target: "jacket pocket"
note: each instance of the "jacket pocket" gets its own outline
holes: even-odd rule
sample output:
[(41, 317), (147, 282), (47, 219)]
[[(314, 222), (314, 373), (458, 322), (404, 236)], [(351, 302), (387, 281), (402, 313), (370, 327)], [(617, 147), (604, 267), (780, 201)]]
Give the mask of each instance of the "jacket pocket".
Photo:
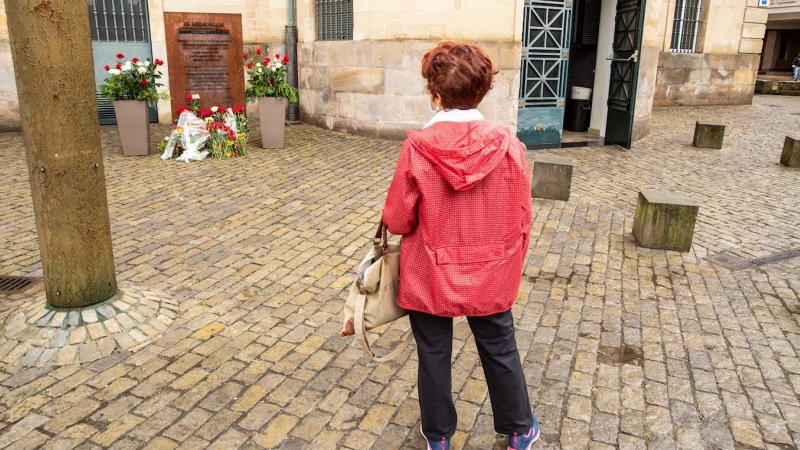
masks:
[(435, 250), (436, 253), (437, 265), (478, 263), (505, 259), (505, 244), (501, 242), (499, 243), (491, 243), (482, 245), (468, 246), (463, 246), (441, 247)]

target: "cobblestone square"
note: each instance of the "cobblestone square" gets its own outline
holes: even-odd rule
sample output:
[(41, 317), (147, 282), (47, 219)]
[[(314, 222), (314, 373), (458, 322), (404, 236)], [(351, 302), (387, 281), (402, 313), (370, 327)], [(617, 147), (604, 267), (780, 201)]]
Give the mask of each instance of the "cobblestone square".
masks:
[[(414, 346), (392, 363), (372, 363), (352, 339), (338, 337), (345, 295), (380, 213), (401, 143), (326, 131), (305, 124), (286, 126), (286, 149), (262, 151), (258, 134), (251, 139), (252, 151), (244, 158), (186, 163), (162, 161), (156, 151), (145, 157), (122, 157), (115, 126), (101, 127), (117, 280), (130, 296), (83, 314), (46, 314), (41, 282), (20, 293), (0, 295), (0, 448), (223, 449), (421, 449)], [(800, 256), (787, 252), (800, 248), (800, 170), (779, 165), (784, 138), (800, 129), (800, 97), (756, 96), (751, 106), (655, 108), (649, 136), (627, 151), (613, 147), (564, 148), (544, 151), (574, 160), (571, 197), (568, 202), (534, 199), (530, 249), (516, 306), (517, 336), (532, 402), (543, 429), (537, 449), (787, 449), (800, 447)], [(22, 135), (0, 134), (0, 173), (7, 191), (0, 205), (0, 276), (42, 276)], [(455, 325), (453, 393), (459, 417), (453, 449), (505, 449), (507, 441), (495, 433), (481, 366), (465, 319)], [(690, 197), (700, 206), (692, 249), (686, 253), (638, 248), (630, 230), (639, 189), (677, 191)], [(691, 147), (695, 121), (710, 121), (727, 125), (722, 150)], [(392, 346), (409, 326), (405, 319), (376, 334), (378, 350)], [(733, 271), (706, 259), (721, 254), (752, 262), (745, 268)], [(169, 127), (152, 125), (153, 148)]]

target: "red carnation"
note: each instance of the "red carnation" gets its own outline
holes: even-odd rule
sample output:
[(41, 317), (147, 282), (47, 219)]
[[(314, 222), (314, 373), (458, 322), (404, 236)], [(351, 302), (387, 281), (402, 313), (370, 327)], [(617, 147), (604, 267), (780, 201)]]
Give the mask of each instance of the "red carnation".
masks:
[(253, 66), (253, 62), (251, 61), (249, 61), (246, 65), (247, 68), (251, 68)]
[(243, 55), (243, 59), (248, 59), (249, 57), (248, 53), (244, 53)]
[(283, 59), (283, 63), (284, 65), (289, 62), (289, 56), (287, 55), (285, 55)]
[(122, 68), (122, 64), (118, 63), (117, 63), (115, 67), (118, 71), (119, 70)]
[(193, 99), (192, 94), (188, 94), (187, 97), (187, 101), (192, 101)]
[(124, 54), (120, 53), (119, 53), (117, 54), (116, 55), (117, 59), (121, 59), (124, 58)]
[(141, 84), (147, 86), (145, 85), (149, 84), (149, 81), (145, 79), (142, 79), (141, 82)]
[(155, 59), (155, 64), (159, 66), (160, 66), (164, 64), (164, 61), (159, 59)]
[(278, 60), (280, 59), (280, 54), (275, 54), (275, 59)]
[(109, 69), (110, 71), (110, 67), (109, 65), (105, 65), (104, 68), (104, 70), (108, 71)]
[(263, 54), (262, 53), (261, 49), (259, 48), (256, 49), (256, 54), (259, 55)]
[(270, 58), (268, 56), (266, 59), (265, 57), (263, 64), (266, 65), (270, 62)]
[(186, 106), (180, 106), (177, 110), (178, 115), (180, 115), (182, 112), (187, 111), (192, 112), (192, 109)]
[(134, 63), (140, 62), (139, 61), (139, 59), (135, 57), (130, 60)]

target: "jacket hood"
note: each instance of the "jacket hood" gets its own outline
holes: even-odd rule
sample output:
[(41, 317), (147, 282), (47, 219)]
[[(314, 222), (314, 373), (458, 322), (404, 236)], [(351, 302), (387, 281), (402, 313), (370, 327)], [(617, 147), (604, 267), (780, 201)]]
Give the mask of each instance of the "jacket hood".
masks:
[(517, 140), (511, 138), (511, 133), (509, 129), (484, 120), (467, 122), (441, 122), (419, 131), (408, 131), (408, 141), (415, 150), (433, 165), (441, 176), (457, 191), (467, 190), (479, 183), (496, 168)]

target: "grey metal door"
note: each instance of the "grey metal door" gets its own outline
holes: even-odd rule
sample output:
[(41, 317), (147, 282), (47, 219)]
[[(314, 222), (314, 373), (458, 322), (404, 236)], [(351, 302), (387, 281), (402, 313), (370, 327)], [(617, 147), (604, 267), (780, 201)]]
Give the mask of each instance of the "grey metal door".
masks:
[[(103, 66), (107, 64), (113, 66), (117, 60), (116, 54), (121, 53), (125, 55), (125, 61), (136, 57), (142, 60), (152, 59), (152, 54), (147, 6), (147, 0), (88, 0), (88, 10), (90, 21), (94, 62), (95, 66), (95, 85), (100, 86), (108, 76)], [(100, 96), (98, 88), (97, 100), (101, 124), (116, 124), (116, 119), (112, 104)], [(150, 110), (151, 123), (157, 121), (156, 105), (151, 105)]]
[(572, 24), (572, 12), (573, 0), (525, 0), (524, 13), (518, 120), (518, 137), (526, 144), (540, 144), (557, 143), (561, 141), (567, 83), (569, 48)]
[(613, 46), (613, 56), (611, 62), (611, 75), (608, 104), (608, 112), (605, 137), (606, 142), (615, 144), (627, 148), (631, 147), (634, 123), (635, 106), (638, 80), (639, 66), (638, 57), (641, 49), (642, 33), (644, 25), (645, 0), (619, 0), (617, 4)]

